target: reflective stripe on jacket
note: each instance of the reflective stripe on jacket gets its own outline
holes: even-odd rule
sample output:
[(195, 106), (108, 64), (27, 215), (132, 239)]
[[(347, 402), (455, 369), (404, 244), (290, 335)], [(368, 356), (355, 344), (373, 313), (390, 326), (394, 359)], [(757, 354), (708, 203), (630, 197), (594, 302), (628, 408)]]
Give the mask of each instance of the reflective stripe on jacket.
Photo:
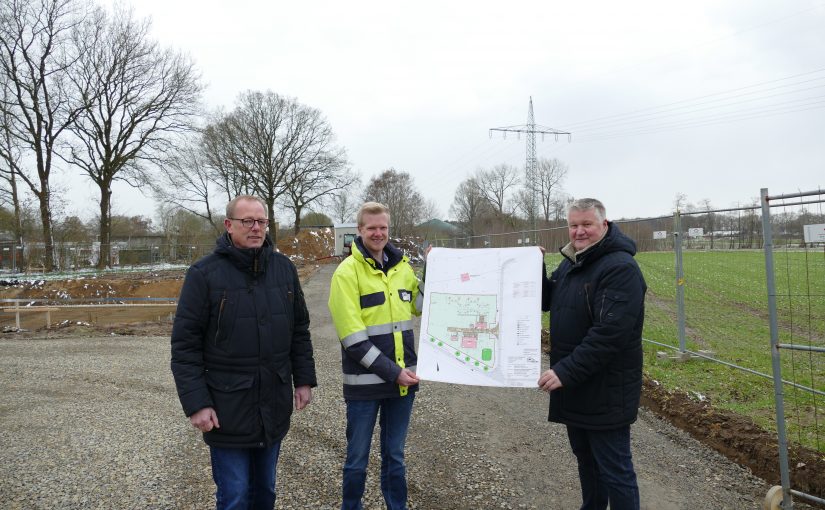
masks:
[(408, 388), (394, 383), (403, 368), (415, 370), (416, 359), (412, 315), (419, 315), (423, 295), (419, 291), (419, 282), (406, 257), (389, 242), (384, 251), (387, 258), (384, 270), (378, 267), (373, 259), (365, 254), (366, 250), (357, 237), (351, 256), (343, 260), (333, 275), (328, 306), (341, 343), (344, 398), (358, 400), (397, 397), (417, 390), (417, 385)]

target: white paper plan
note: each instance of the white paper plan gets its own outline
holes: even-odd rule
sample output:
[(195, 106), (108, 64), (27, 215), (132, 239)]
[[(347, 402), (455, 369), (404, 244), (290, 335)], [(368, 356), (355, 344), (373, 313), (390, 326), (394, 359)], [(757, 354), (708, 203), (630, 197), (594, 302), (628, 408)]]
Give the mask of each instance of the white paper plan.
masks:
[(541, 289), (542, 254), (538, 247), (455, 249), (433, 248), (427, 256), (425, 285), (417, 368), (416, 372), (421, 379), (433, 381), (485, 386), (536, 387), (540, 375)]

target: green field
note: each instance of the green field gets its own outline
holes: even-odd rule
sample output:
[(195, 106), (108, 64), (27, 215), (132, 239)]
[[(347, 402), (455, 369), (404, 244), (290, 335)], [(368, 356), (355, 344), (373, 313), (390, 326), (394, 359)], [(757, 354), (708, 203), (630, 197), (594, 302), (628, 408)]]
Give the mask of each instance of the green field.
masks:
[[(770, 341), (764, 256), (762, 251), (737, 251), (688, 251), (683, 254), (686, 321), (686, 348), (692, 351), (712, 351), (717, 359), (771, 375)], [(645, 342), (645, 373), (669, 389), (686, 391), (695, 398), (708, 398), (713, 406), (746, 415), (767, 430), (775, 430), (773, 381), (715, 362), (699, 359), (683, 362), (657, 358), (658, 350), (673, 356), (676, 351)], [(825, 254), (820, 247), (819, 251), (775, 251), (775, 274), (780, 342), (825, 347)], [(678, 347), (675, 262), (673, 252), (644, 252), (636, 256), (648, 285), (644, 338)], [(825, 398), (784, 385), (785, 409), (789, 440), (825, 452)], [(782, 349), (783, 379), (825, 392), (825, 354)], [(560, 255), (547, 255), (547, 268), (552, 271), (560, 260)]]

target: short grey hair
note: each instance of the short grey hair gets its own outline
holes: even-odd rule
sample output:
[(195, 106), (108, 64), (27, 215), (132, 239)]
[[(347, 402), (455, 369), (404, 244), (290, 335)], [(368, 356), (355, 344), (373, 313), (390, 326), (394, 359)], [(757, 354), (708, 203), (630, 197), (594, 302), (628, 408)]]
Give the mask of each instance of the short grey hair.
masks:
[(383, 213), (387, 215), (388, 222), (390, 218), (390, 212), (389, 208), (385, 205), (381, 203), (371, 201), (363, 204), (360, 208), (356, 216), (356, 220), (358, 227), (364, 226), (363, 216), (366, 214), (379, 214)]
[(267, 206), (265, 202), (260, 198), (256, 196), (250, 195), (239, 195), (234, 198), (227, 204), (226, 209), (226, 218), (230, 218), (234, 217), (235, 208), (240, 201), (256, 201), (261, 204), (266, 214)]
[(567, 208), (568, 217), (571, 211), (580, 211), (595, 210), (600, 222), (606, 220), (606, 211), (604, 205), (599, 200), (591, 198), (583, 198), (573, 201)]

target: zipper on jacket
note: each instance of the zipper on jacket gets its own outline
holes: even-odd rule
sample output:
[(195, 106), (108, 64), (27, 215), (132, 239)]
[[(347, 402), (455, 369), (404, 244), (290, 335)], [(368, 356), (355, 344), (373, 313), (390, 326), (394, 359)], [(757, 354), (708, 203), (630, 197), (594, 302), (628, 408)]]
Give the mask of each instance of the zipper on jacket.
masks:
[(222, 297), (219, 307), (219, 311), (217, 321), (217, 326), (215, 336), (215, 343), (217, 344), (221, 329), (221, 321), (226, 301), (226, 291), (224, 291)]
[(591, 307), (589, 298), (590, 284), (589, 282), (588, 282), (584, 284), (584, 288), (586, 299), (586, 304), (589, 318), (592, 324), (593, 321), (593, 312)]

